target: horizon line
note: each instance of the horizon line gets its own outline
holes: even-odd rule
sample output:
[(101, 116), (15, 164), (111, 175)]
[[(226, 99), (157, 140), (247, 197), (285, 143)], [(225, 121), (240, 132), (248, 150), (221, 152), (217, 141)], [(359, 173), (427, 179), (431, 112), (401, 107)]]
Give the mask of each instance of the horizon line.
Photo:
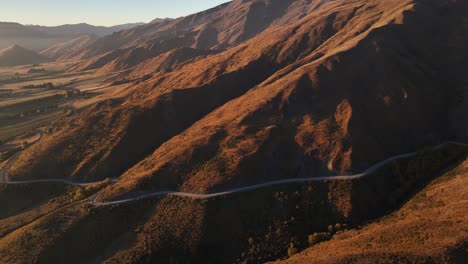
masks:
[(152, 21), (156, 19), (169, 19), (173, 20), (181, 17), (175, 18), (167, 17), (165, 18), (155, 18), (147, 22), (141, 21), (135, 22), (131, 22), (112, 24), (105, 25), (101, 24), (94, 24), (86, 22), (69, 23), (59, 24), (37, 24), (23, 23), (16, 21), (0, 21), (0, 23), (5, 23), (18, 24), (24, 26), (30, 26), (51, 27), (57, 27), (71, 25), (88, 25), (98, 27), (110, 27), (122, 25), (131, 24), (140, 24), (138, 23), (148, 24)]

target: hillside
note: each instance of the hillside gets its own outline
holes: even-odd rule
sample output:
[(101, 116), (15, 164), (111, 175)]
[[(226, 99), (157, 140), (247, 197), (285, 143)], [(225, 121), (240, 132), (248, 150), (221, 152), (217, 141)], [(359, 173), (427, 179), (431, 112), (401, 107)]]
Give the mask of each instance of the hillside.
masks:
[[(208, 54), (195, 52), (179, 66), (173, 65), (171, 71), (149, 72), (133, 72), (135, 79), (128, 84), (132, 92), (125, 98), (106, 101), (86, 109), (71, 122), (65, 120), (58, 132), (46, 138), (22, 155), (11, 171), (12, 178), (45, 178), (50, 174), (82, 180), (120, 177), (116, 185), (109, 189), (103, 199), (124, 196), (135, 192), (171, 188), (201, 192), (286, 177), (316, 176), (357, 171), (394, 154), (407, 152), (457, 135), (461, 141), (466, 134), (462, 122), (447, 123), (457, 107), (465, 104), (457, 99), (465, 76), (451, 69), (462, 67), (451, 60), (468, 41), (453, 34), (467, 28), (460, 28), (465, 5), (459, 2), (447, 4), (431, 1), (402, 1), (397, 4), (377, 0), (369, 2), (353, 1), (349, 2), (295, 1), (290, 5), (307, 4), (308, 15), (289, 21), (287, 26), (275, 27), (225, 51)], [(254, 1), (235, 1), (229, 4), (239, 8), (250, 7)], [(224, 9), (226, 4), (210, 11), (195, 15), (198, 19)], [(468, 114), (458, 110), (459, 120)], [(460, 48), (450, 48), (446, 45), (455, 45)], [(449, 75), (452, 83), (445, 83)]]
[(360, 228), (341, 232), (333, 237), (330, 241), (320, 243), (284, 261), (273, 262), (282, 264), (291, 263), (297, 264), (328, 263), (388, 263), (392, 262), (407, 263), (465, 263), (468, 258), (467, 252), (468, 228), (468, 221), (466, 213), (468, 186), (468, 158), (461, 164), (433, 182), (417, 194), (400, 209), (374, 223), (369, 224)]
[(80, 53), (76, 54), (76, 58), (89, 58), (89, 60), (78, 67), (77, 70), (103, 68), (109, 71), (126, 69), (144, 61), (176, 48), (193, 48), (199, 50), (223, 50), (237, 45), (271, 28), (282, 26), (297, 20), (306, 15), (308, 9), (313, 8), (320, 5), (320, 1), (314, 1), (302, 0), (298, 1), (290, 0), (257, 0), (253, 1), (232, 1), (200, 13), (161, 23), (151, 23), (144, 27), (121, 32), (101, 39)]
[(0, 51), (0, 67), (6, 67), (22, 65), (43, 63), (49, 61), (49, 59), (45, 57), (40, 55), (35, 52), (16, 45), (10, 47)]
[[(392, 163), (366, 177), (354, 181), (339, 180), (281, 185), (250, 191), (231, 194), (216, 198), (201, 200), (170, 196), (163, 196), (111, 206), (93, 206), (87, 202), (103, 185), (78, 187), (47, 183), (19, 185), (0, 185), (0, 198), (14, 202), (1, 205), (0, 224), (0, 262), (11, 263), (134, 263), (261, 263), (287, 257), (291, 241), (299, 249), (305, 248), (309, 234), (326, 231), (328, 226), (336, 223), (353, 228), (380, 217), (399, 207), (429, 182), (441, 175), (443, 171), (466, 160), (467, 148), (447, 145), (436, 149), (428, 149), (419, 153), (416, 157)], [(442, 228), (429, 236), (431, 245), (435, 248), (456, 245), (455, 241), (464, 239), (458, 228), (465, 223), (458, 221), (463, 214), (463, 204), (460, 199), (463, 188), (450, 193), (450, 197), (442, 198), (447, 204), (440, 203), (429, 194), (416, 196), (422, 209), (426, 206), (444, 212), (446, 217), (455, 216), (449, 221), (455, 225), (437, 224), (433, 229)], [(457, 170), (437, 180), (441, 184), (448, 182), (446, 191), (453, 191), (457, 184), (465, 184), (463, 176), (457, 176), (456, 182), (450, 181)], [(426, 226), (413, 222), (415, 231), (406, 232), (411, 239), (419, 241), (418, 232), (425, 232)], [(407, 213), (413, 212), (417, 207), (411, 206)], [(443, 256), (452, 257), (457, 256), (448, 252)], [(434, 238), (441, 234), (440, 238), (449, 238), (440, 241)], [(425, 198), (432, 202), (427, 205), (423, 204)], [(415, 251), (423, 246), (416, 246)]]
[(70, 40), (65, 42), (59, 43), (41, 52), (41, 55), (56, 60), (61, 60), (69, 58), (71, 54), (83, 49), (90, 45), (99, 38), (95, 35), (83, 35)]
[[(468, 142), (468, 89), (468, 3), (464, 1), (440, 0), (235, 0), (205, 11), (173, 20), (161, 20), (96, 39), (86, 35), (60, 44), (44, 52), (55, 58), (73, 61), (63, 72), (72, 87), (79, 75), (85, 73), (86, 89), (75, 101), (64, 101), (68, 115), (43, 128), (43, 137), (6, 163), (0, 175), (5, 181), (34, 181), (39, 184), (0, 185), (0, 200), (14, 200), (0, 208), (0, 263), (261, 263), (283, 259), (301, 250), (306, 250), (288, 261), (307, 263), (312, 260), (336, 263), (345, 262), (372, 263), (377, 261), (436, 262), (456, 262), (466, 248), (466, 218), (464, 214), (466, 185), (467, 148), (459, 144), (440, 144), (447, 141)], [(278, 180), (300, 178), (316, 179), (239, 192), (228, 191)], [(330, 241), (309, 247), (309, 236), (318, 233)], [(368, 173), (370, 167), (397, 155), (401, 158)], [(94, 184), (83, 186), (40, 181), (52, 179)], [(191, 198), (160, 194), (167, 191), (188, 193), (197, 196)], [(215, 198), (203, 199), (199, 195), (223, 193)], [(101, 75), (97, 86), (91, 79)]]

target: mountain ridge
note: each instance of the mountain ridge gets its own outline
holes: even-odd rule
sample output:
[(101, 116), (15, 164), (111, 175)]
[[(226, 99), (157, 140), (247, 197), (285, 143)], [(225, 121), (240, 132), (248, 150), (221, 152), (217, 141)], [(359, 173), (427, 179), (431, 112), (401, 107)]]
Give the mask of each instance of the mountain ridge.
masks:
[(2, 49), (16, 44), (38, 52), (46, 49), (56, 44), (70, 40), (81, 35), (92, 34), (99, 36), (106, 36), (118, 31), (144, 25), (143, 23), (132, 23), (113, 26), (111, 27), (95, 26), (84, 23), (78, 24), (73, 24), (49, 27), (45, 26), (29, 25), (24, 25), (14, 22), (0, 22), (0, 49)]

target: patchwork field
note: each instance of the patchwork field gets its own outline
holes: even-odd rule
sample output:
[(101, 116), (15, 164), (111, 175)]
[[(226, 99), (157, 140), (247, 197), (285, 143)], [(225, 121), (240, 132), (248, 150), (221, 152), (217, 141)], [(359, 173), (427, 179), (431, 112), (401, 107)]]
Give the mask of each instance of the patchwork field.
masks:
[(69, 73), (65, 71), (74, 63), (63, 62), (59, 63), (47, 63), (47, 64), (0, 68), (0, 143), (14, 137), (41, 127), (47, 126), (64, 116), (72, 114), (80, 108), (100, 100), (106, 99), (115, 89), (109, 85), (112, 79), (117, 73), (98, 74), (93, 71), (89, 71), (77, 73)]

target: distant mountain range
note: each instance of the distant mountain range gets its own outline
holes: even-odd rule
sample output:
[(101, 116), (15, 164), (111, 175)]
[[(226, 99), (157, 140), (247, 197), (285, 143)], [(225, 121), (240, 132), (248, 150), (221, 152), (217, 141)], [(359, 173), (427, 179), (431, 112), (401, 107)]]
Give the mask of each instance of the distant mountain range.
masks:
[(15, 45), (19, 45), (25, 48), (37, 51), (42, 51), (56, 44), (70, 40), (82, 35), (94, 35), (98, 37), (102, 37), (123, 30), (143, 25), (145, 23), (133, 23), (118, 25), (110, 27), (99, 26), (95, 26), (83, 23), (79, 24), (73, 24), (50, 27), (34, 25), (23, 25), (18, 23), (6, 22), (0, 22), (0, 50)]
[(108, 35), (121, 30), (130, 29), (134, 27), (143, 25), (146, 23), (130, 23), (112, 26), (110, 27), (100, 26), (96, 26), (84, 23), (78, 24), (69, 24), (58, 26), (49, 27), (45, 26), (33, 25), (29, 25), (25, 26), (25, 27), (42, 32), (48, 35), (55, 36), (75, 36), (85, 34), (92, 34), (96, 35), (100, 37)]

